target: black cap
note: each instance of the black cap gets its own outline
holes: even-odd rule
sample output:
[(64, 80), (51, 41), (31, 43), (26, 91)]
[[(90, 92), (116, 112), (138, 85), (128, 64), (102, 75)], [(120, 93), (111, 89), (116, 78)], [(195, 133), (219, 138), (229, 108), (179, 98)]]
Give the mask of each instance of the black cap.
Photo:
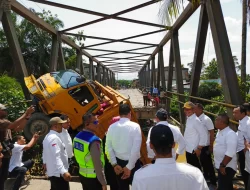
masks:
[(165, 109), (161, 108), (156, 112), (155, 116), (159, 118), (166, 118), (167, 120), (168, 114), (168, 113)]
[(154, 145), (158, 145), (172, 147), (173, 143), (174, 143), (174, 139), (173, 134), (171, 130), (168, 126), (161, 124), (154, 126), (151, 131), (150, 140), (150, 142)]

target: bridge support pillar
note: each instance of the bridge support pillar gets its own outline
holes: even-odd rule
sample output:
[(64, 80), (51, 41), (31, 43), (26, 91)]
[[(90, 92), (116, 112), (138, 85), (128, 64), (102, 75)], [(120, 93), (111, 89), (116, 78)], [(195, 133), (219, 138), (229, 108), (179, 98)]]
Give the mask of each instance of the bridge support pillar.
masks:
[[(67, 69), (66, 68), (65, 62), (64, 55), (62, 47), (62, 43), (60, 34), (58, 34), (59, 46), (59, 50), (58, 54), (59, 52), (58, 59), (59, 65), (59, 69), (63, 70)], [(79, 69), (80, 71), (80, 68)]]
[(23, 78), (28, 76), (28, 72), (25, 64), (21, 49), (16, 32), (12, 19), (11, 12), (11, 2), (7, 1), (2, 1), (0, 5), (1, 5), (0, 10), (0, 15), (2, 18), (2, 24), (9, 46), (10, 52), (15, 68), (14, 74), (16, 78), (17, 78), (21, 85), (26, 99), (30, 98), (28, 90), (24, 82)]
[(151, 64), (152, 62), (151, 71), (151, 85), (153, 88), (156, 84), (155, 69), (155, 57), (152, 57)]
[(92, 80), (93, 80), (93, 61), (90, 57), (89, 59), (89, 79)]
[(160, 65), (161, 79), (161, 86), (165, 91), (166, 89), (166, 85), (165, 72), (164, 63), (163, 48), (161, 48), (159, 52), (159, 59), (160, 59), (159, 61)]
[(100, 65), (101, 64), (97, 63), (97, 80), (100, 84), (101, 81), (101, 78)]
[(150, 78), (151, 78), (150, 73), (151, 72), (150, 69), (150, 60), (147, 65), (147, 87), (151, 88), (150, 87), (150, 83), (151, 81)]
[[(243, 103), (236, 74), (235, 67), (230, 46), (226, 28), (222, 11), (220, 1), (218, 0), (206, 0), (206, 6), (212, 34), (215, 50), (219, 68), (220, 78), (221, 76), (222, 85), (226, 103), (237, 105)], [(232, 108), (227, 108), (227, 111), (230, 117), (232, 117)]]
[(106, 69), (107, 68), (103, 67), (103, 85), (106, 86)]
[(59, 45), (58, 35), (53, 35), (52, 38), (52, 45), (50, 58), (49, 71), (52, 72), (57, 70), (58, 61), (58, 57)]
[(174, 62), (173, 49), (172, 42), (170, 42), (170, 46), (169, 61), (168, 73), (167, 86), (167, 91), (170, 91), (168, 92), (167, 92), (167, 97), (168, 97), (166, 101), (166, 108), (168, 112), (170, 112), (170, 108), (171, 100), (170, 98), (172, 98), (172, 94), (170, 93), (169, 92), (172, 91), (172, 87), (173, 73), (173, 66)]
[(84, 71), (84, 67), (82, 58), (82, 54), (78, 49), (76, 53), (77, 53), (77, 67), (79, 70), (81, 75), (82, 73), (84, 75), (85, 74)]
[[(190, 95), (193, 96), (197, 96), (200, 78), (203, 62), (204, 53), (206, 42), (208, 26), (208, 17), (207, 13), (206, 6), (203, 2), (201, 5), (201, 6), (199, 23), (197, 35), (195, 51), (193, 64), (192, 67), (192, 72), (190, 88)], [(192, 102), (193, 101), (195, 100), (191, 98)]]
[(156, 85), (159, 90), (160, 84), (160, 73), (161, 75), (160, 68), (160, 53), (158, 53), (158, 60), (157, 73), (157, 83), (156, 81), (157, 84)]
[[(174, 58), (175, 66), (176, 78), (177, 92), (181, 94), (184, 94), (183, 82), (182, 71), (181, 60), (180, 56), (180, 52), (178, 36), (178, 31), (175, 31), (172, 36), (172, 45)], [(184, 132), (185, 115), (184, 116), (183, 106), (180, 102), (179, 105), (179, 109), (180, 123), (182, 124), (181, 129), (182, 132)], [(178, 96), (178, 100), (181, 102), (185, 102), (185, 98), (182, 96)]]

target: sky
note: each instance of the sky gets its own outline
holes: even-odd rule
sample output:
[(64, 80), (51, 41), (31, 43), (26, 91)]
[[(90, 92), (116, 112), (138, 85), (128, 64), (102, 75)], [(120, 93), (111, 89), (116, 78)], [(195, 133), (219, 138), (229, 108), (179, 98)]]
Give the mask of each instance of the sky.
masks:
[[(86, 35), (118, 39), (153, 31), (161, 29), (160, 28), (136, 24), (110, 19), (99, 23), (76, 29), (68, 32), (75, 33), (82, 31)], [(233, 55), (237, 56), (240, 63), (241, 57), (241, 33), (242, 11), (241, 0), (221, 0), (222, 9), (230, 43)], [(77, 0), (52, 0), (55, 2), (103, 13), (108, 14), (112, 14), (148, 1), (149, 0), (128, 0), (124, 1), (118, 0), (93, 0), (89, 1)], [(187, 64), (193, 61), (200, 10), (200, 7), (179, 30), (179, 39), (181, 59), (182, 64), (187, 67)], [(33, 8), (40, 13), (42, 9), (49, 10), (64, 22), (64, 28), (68, 28), (100, 18), (100, 17), (87, 14), (59, 8), (32, 2), (27, 0), (17, 0), (22, 4), (28, 8)], [(161, 24), (161, 20), (159, 16), (160, 3), (156, 3), (132, 12), (121, 15), (123, 17), (154, 23)], [(117, 42), (109, 44), (93, 47), (94, 48), (120, 51), (143, 47), (145, 45), (130, 44)], [(206, 46), (204, 56), (204, 62), (207, 66), (209, 62), (216, 57), (211, 32), (209, 27), (206, 43)], [(135, 41), (158, 44), (168, 31), (159, 33), (138, 38), (131, 39), (131, 41)], [(138, 72), (135, 67), (134, 72), (128, 73), (117, 73), (115, 78), (132, 80), (138, 77)], [(169, 54), (169, 41), (164, 47), (164, 66), (168, 66)], [(85, 46), (103, 42), (103, 40), (87, 39), (83, 42)], [(120, 53), (115, 55), (109, 55), (113, 57), (126, 57), (135, 56), (137, 55)], [(147, 48), (149, 49), (138, 50), (133, 52), (148, 53), (152, 53), (155, 48)], [(107, 53), (105, 52), (86, 50), (92, 55), (97, 55)], [(248, 40), (247, 47), (247, 63), (250, 61), (249, 42)], [(250, 66), (248, 63), (247, 66), (247, 73), (250, 74)], [(250, 35), (249, 26), (248, 28), (247, 38), (250, 39)], [(102, 58), (98, 58), (99, 61), (103, 61), (108, 59)], [(149, 55), (141, 58), (144, 59), (148, 59)], [(118, 62), (122, 63), (127, 62), (126, 60)], [(87, 58), (83, 57), (87, 62), (89, 62)], [(156, 64), (157, 62), (157, 55), (156, 57)]]

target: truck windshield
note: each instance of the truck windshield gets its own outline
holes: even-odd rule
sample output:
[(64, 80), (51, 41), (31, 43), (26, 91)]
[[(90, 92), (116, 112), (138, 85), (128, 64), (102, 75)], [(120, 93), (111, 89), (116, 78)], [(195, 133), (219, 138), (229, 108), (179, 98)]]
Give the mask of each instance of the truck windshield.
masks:
[(82, 76), (80, 76), (80, 75), (72, 70), (63, 70), (56, 72), (52, 72), (51, 74), (55, 79), (61, 86), (63, 88), (69, 88), (75, 86), (79, 84), (76, 79)]

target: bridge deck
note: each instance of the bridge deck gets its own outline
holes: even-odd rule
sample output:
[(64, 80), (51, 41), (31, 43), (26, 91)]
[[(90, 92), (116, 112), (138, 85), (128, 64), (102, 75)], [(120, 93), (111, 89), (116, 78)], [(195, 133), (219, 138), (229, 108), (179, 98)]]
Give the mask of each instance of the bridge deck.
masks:
[(140, 108), (144, 107), (143, 101), (143, 97), (141, 93), (140, 93), (138, 89), (126, 89), (124, 90), (119, 90), (120, 93), (126, 97), (130, 96), (128, 97), (130, 97), (130, 101), (134, 109), (135, 108)]

